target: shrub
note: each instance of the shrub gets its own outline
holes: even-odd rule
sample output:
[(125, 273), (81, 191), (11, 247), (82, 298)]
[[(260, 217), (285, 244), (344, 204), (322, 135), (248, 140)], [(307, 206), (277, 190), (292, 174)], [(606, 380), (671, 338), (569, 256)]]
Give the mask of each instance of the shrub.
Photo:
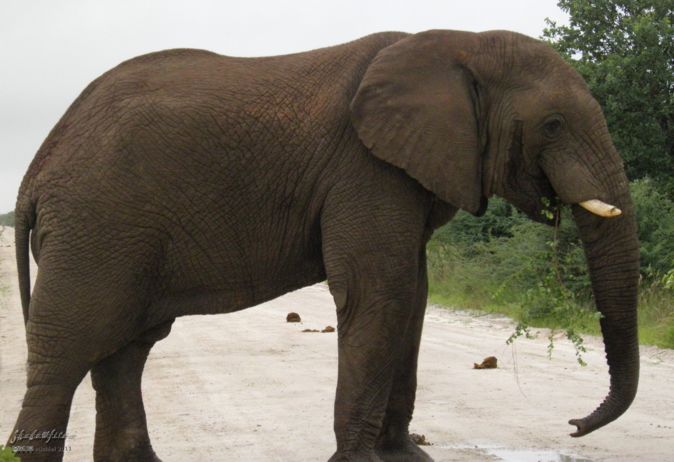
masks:
[(661, 192), (650, 179), (642, 179), (631, 183), (631, 192), (635, 205), (641, 249), (641, 274), (650, 281), (660, 278), (668, 273), (674, 266), (674, 202)]
[(0, 214), (0, 226), (14, 226), (14, 211), (12, 211), (5, 214)]
[(20, 462), (20, 460), (14, 453), (11, 448), (0, 445), (0, 462)]
[[(431, 298), (441, 303), (504, 313), (521, 322), (514, 336), (524, 335), (529, 324), (563, 329), (581, 354), (582, 340), (575, 331), (598, 333), (598, 314), (594, 308), (591, 287), (582, 245), (569, 209), (562, 209), (561, 220), (557, 228), (534, 223), (501, 199), (492, 199), (485, 215), (479, 219), (463, 212), (436, 232), (428, 247), (429, 277)], [(639, 303), (641, 337), (643, 341), (662, 346), (674, 347), (674, 209), (674, 205), (652, 180), (643, 179), (630, 184), (637, 213), (638, 231), (641, 244), (641, 271), (644, 278)]]

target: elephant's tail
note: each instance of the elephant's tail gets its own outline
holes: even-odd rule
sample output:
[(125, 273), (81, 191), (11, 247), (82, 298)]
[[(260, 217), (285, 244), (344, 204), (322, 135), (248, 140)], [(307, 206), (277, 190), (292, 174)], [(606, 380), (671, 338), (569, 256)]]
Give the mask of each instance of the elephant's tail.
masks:
[(15, 245), (19, 287), (24, 320), (26, 324), (28, 320), (29, 308), (31, 295), (30, 278), (30, 266), (29, 245), (30, 233), (35, 215), (35, 209), (31, 201), (25, 196), (20, 196), (15, 209)]

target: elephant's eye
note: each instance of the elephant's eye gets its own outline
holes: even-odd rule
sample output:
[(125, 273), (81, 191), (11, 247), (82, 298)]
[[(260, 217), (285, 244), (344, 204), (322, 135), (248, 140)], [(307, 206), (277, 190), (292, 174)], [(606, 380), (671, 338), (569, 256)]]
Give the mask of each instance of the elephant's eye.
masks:
[(545, 136), (551, 139), (556, 138), (560, 134), (562, 127), (562, 121), (558, 119), (553, 119), (548, 121), (543, 125), (543, 129)]

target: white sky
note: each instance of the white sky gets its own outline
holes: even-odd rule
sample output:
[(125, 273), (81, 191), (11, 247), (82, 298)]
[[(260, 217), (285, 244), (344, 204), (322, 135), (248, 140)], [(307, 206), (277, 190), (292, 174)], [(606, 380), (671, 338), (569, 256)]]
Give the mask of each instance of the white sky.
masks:
[(303, 0), (251, 0), (227, 1), (205, 0), (120, 0), (112, 1), (60, 0), (1, 0), (0, 5), (0, 213), (13, 209), (18, 187), (29, 162), (50, 130), (70, 104), (91, 80), (123, 60), (146, 52), (179, 47), (203, 48), (224, 54), (239, 56), (261, 56), (301, 51), (345, 42), (378, 31), (395, 30), (414, 32), (437, 28), (479, 31), (494, 29), (514, 30), (535, 37), (541, 36), (546, 16), (565, 24), (567, 17), (556, 7), (556, 0), (407, 0), (341, 0), (337, 1)]

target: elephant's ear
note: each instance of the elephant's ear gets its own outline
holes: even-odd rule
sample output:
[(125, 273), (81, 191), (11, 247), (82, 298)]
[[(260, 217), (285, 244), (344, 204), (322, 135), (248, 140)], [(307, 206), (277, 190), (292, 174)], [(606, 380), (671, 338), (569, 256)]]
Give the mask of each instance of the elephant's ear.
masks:
[(467, 49), (472, 47), (471, 33), (453, 33), (445, 31), (430, 31), (408, 37), (380, 51), (367, 69), (351, 105), (352, 121), (360, 139), (375, 156), (404, 170), (442, 200), (475, 214), (480, 213), (486, 202), (482, 196), (481, 161), (473, 77), (470, 71), (458, 61), (469, 53), (462, 46), (462, 41)]

